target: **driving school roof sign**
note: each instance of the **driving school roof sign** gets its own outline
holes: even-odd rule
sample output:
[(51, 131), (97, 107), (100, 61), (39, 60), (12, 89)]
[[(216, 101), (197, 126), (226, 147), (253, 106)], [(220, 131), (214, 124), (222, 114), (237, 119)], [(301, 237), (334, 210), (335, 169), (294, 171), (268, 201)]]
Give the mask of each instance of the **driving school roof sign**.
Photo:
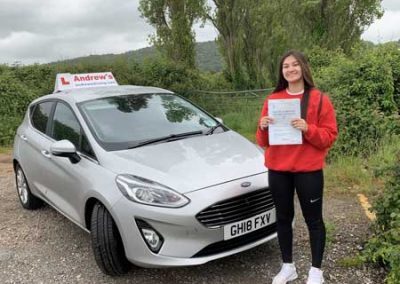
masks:
[(67, 89), (88, 88), (96, 87), (117, 86), (118, 84), (115, 79), (111, 72), (104, 72), (100, 73), (93, 73), (75, 74), (65, 73), (57, 74), (54, 92), (62, 91)]

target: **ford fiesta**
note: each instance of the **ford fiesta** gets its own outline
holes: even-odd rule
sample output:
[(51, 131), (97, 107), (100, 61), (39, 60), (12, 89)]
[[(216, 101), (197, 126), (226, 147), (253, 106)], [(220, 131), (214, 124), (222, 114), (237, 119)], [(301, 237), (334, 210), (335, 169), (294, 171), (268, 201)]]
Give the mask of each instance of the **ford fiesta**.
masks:
[(276, 237), (276, 223), (275, 208), (268, 187), (267, 173), (263, 163), (263, 155), (259, 148), (193, 104), (167, 90), (152, 87), (118, 86), (110, 73), (89, 74), (62, 74), (57, 77), (55, 93), (41, 97), (30, 104), (23, 121), (17, 131), (14, 144), (14, 164), (17, 192), (22, 206), (27, 209), (36, 209), (46, 202), (90, 234), (96, 262), (103, 272), (110, 275), (118, 275), (128, 272), (131, 263), (146, 267), (180, 266), (197, 265), (246, 250), (266, 242)]

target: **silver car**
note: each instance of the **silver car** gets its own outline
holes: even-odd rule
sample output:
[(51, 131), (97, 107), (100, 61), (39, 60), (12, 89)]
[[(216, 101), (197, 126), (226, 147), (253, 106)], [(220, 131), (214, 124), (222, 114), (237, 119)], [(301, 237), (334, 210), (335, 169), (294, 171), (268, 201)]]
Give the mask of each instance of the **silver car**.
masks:
[(123, 86), (69, 89), (38, 98), (30, 104), (23, 121), (17, 131), (14, 144), (14, 165), (18, 195), (22, 206), (27, 209), (39, 208), (45, 201), (84, 230), (91, 233), (92, 245), (96, 262), (103, 272), (110, 275), (119, 275), (127, 272), (131, 263), (145, 267), (185, 266), (201, 264), (255, 247), (276, 237), (276, 223), (275, 208), (268, 187), (267, 171), (263, 164), (264, 160), (262, 151), (252, 143), (185, 99), (166, 90), (152, 87)]

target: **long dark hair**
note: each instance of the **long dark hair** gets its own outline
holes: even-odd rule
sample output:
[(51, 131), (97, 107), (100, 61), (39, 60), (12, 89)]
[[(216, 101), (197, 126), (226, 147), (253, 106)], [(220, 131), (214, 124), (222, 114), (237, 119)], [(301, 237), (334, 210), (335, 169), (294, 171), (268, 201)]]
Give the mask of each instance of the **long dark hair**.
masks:
[(282, 72), (284, 59), (285, 60), (287, 57), (292, 56), (296, 58), (296, 59), (299, 63), (301, 67), (303, 77), (304, 85), (305, 90), (309, 90), (314, 87), (315, 87), (312, 76), (308, 61), (307, 60), (303, 53), (300, 52), (295, 50), (290, 50), (283, 55), (280, 61), (279, 68), (279, 76), (277, 84), (275, 90), (272, 92), (278, 92), (287, 88), (288, 87), (288, 83), (284, 77)]

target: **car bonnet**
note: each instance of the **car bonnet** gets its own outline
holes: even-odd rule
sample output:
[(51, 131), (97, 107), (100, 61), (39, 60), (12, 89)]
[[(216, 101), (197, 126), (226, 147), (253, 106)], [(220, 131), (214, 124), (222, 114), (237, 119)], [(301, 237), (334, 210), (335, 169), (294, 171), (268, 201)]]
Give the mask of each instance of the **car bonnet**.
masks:
[(209, 135), (199, 136), (163, 143), (145, 146), (128, 150), (108, 152), (103, 159), (103, 165), (117, 174), (130, 174), (151, 180), (169, 187), (181, 193), (185, 193), (261, 173), (266, 172), (264, 165), (264, 157), (261, 151), (251, 142), (233, 131)]

